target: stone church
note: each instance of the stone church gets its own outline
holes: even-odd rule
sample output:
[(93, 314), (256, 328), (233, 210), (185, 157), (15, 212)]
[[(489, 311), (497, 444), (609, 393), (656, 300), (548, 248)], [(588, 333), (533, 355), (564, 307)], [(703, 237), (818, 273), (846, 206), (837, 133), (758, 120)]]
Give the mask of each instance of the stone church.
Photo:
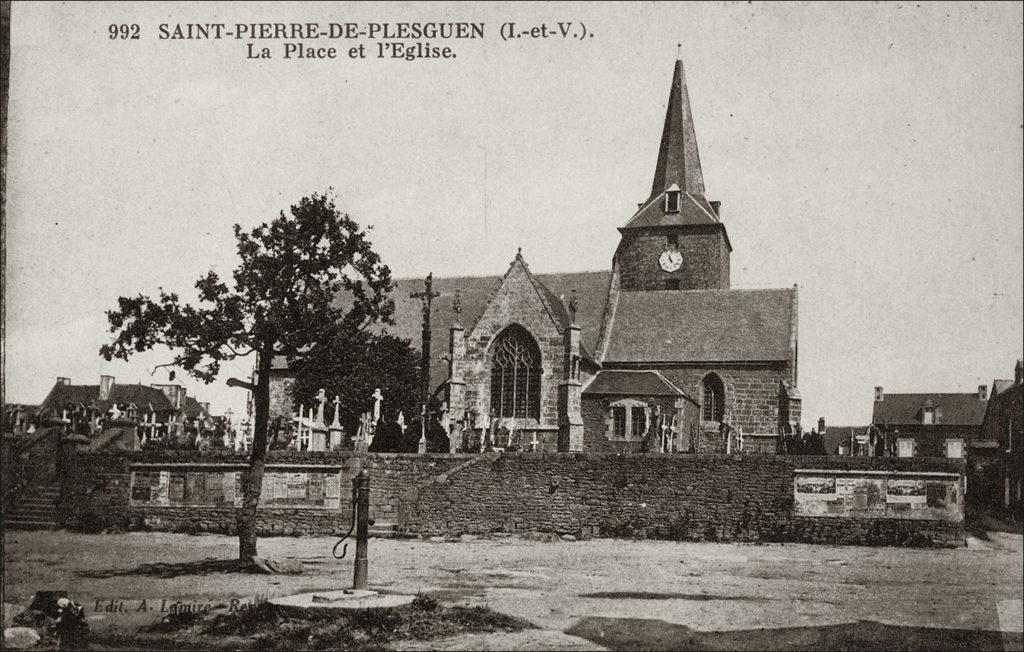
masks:
[[(521, 253), (515, 255), (503, 277), (435, 278), (433, 289), (441, 294), (432, 302), (430, 387), (448, 406), (454, 448), (472, 450), (484, 443), (523, 450), (617, 452), (635, 451), (698, 452), (775, 451), (776, 436), (800, 420), (800, 398), (797, 388), (798, 289), (730, 289), (730, 260), (732, 248), (719, 202), (707, 199), (682, 61), (676, 61), (650, 193), (619, 229), (621, 238), (608, 271), (534, 275)], [(424, 288), (422, 279), (400, 279), (395, 290), (396, 325), (388, 330), (419, 345), (422, 320), (422, 302), (409, 294)]]

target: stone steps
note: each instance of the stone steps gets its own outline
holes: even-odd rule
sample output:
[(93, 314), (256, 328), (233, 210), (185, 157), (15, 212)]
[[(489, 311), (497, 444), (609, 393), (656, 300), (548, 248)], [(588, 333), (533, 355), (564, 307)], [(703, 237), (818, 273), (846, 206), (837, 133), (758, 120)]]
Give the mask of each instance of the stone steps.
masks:
[(391, 539), (406, 539), (417, 538), (418, 535), (400, 532), (397, 524), (387, 523), (376, 523), (369, 528), (368, 535), (370, 538)]
[(58, 511), (57, 504), (60, 494), (59, 485), (42, 485), (34, 489), (7, 509), (4, 514), (3, 525), (4, 529), (56, 529), (58, 525)]

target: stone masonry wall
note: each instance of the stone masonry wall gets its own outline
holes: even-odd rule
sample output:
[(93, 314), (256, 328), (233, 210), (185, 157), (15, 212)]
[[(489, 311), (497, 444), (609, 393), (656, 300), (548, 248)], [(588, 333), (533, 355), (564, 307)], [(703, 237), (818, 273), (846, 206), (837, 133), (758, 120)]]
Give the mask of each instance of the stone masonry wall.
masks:
[(709, 541), (789, 541), (823, 543), (906, 545), (961, 545), (963, 538), (962, 523), (920, 520), (793, 517), (793, 471), (797, 468), (843, 468), (889, 470), (938, 470), (962, 473), (962, 464), (941, 460), (874, 458), (828, 458), (759, 456), (611, 455), (522, 453), (480, 462), (420, 489), (408, 509), (407, 529), (426, 535), (530, 531), (547, 531), (580, 537), (605, 536)]
[[(229, 507), (189, 506), (133, 506), (129, 500), (131, 464), (232, 464), (245, 469), (247, 460), (244, 454), (221, 452), (198, 455), (194, 452), (112, 451), (99, 453), (79, 453), (70, 464), (70, 470), (63, 479), (64, 497), (59, 512), (62, 526), (80, 529), (102, 529), (107, 527), (175, 531), (235, 533), (235, 509)], [(321, 465), (337, 469), (341, 476), (341, 509), (307, 509), (280, 507), (261, 507), (258, 513), (258, 533), (262, 535), (332, 534), (347, 530), (350, 522), (351, 478), (366, 465), (371, 474), (370, 517), (382, 525), (396, 522), (403, 492), (462, 463), (473, 456), (386, 454), (355, 455), (350, 451), (306, 453), (275, 451), (270, 454), (267, 471), (273, 471), (276, 465)]]
[(781, 365), (774, 367), (684, 367), (658, 370), (684, 392), (700, 401), (703, 377), (709, 373), (715, 373), (721, 378), (725, 389), (725, 408), (733, 426), (740, 429), (745, 433), (774, 434), (779, 431), (781, 381), (789, 378), (789, 368)]
[[(616, 253), (616, 259), (619, 264), (621, 287), (622, 291), (639, 290), (664, 290), (668, 279), (680, 280), (680, 290), (728, 289), (730, 285), (729, 251), (722, 234), (715, 226), (708, 229), (673, 230), (669, 228), (643, 231), (628, 230), (623, 235)], [(663, 270), (659, 263), (660, 255), (669, 248), (668, 236), (674, 233), (678, 235), (678, 248), (682, 256), (682, 264), (679, 270), (670, 273)]]
[[(610, 404), (620, 399), (629, 398), (641, 401), (650, 407), (653, 420), (653, 409), (659, 406), (663, 414), (676, 415), (675, 399), (671, 397), (584, 396), (582, 403), (582, 411), (584, 423), (584, 450), (589, 453), (636, 453), (641, 451), (642, 440), (615, 440), (608, 437)], [(684, 422), (678, 425), (683, 442), (687, 442), (692, 425), (696, 430), (699, 408), (687, 401), (684, 411)]]
[[(863, 458), (638, 454), (528, 453), (468, 455), (438, 455), (355, 454), (348, 452), (272, 453), (267, 469), (304, 464), (337, 467), (342, 476), (342, 509), (306, 509), (263, 507), (258, 512), (259, 535), (339, 534), (349, 527), (350, 478), (362, 467), (371, 473), (371, 517), (420, 535), (540, 531), (579, 536), (645, 537), (678, 540), (755, 541), (798, 541), (818, 543), (898, 545), (960, 545), (964, 539), (962, 522), (834, 517), (798, 517), (793, 515), (794, 469), (803, 468), (964, 472), (961, 460), (910, 458)], [(117, 451), (78, 454), (65, 478), (60, 514), (65, 527), (143, 529), (234, 533), (235, 509), (207, 507), (131, 506), (129, 478), (131, 464), (245, 464), (245, 456), (229, 453), (205, 454), (199, 462), (195, 453)]]
[(529, 431), (538, 427), (550, 431), (550, 436), (537, 437), (553, 450), (557, 445), (558, 413), (558, 387), (563, 375), (563, 342), (562, 335), (546, 310), (526, 272), (519, 262), (515, 261), (509, 273), (475, 326), (466, 336), (465, 372), (467, 410), (475, 411), (481, 417), (490, 413), (490, 344), (500, 332), (513, 323), (523, 326), (536, 341), (540, 349), (542, 370), (539, 423), (532, 419), (516, 419), (515, 430), (526, 433), (526, 440), (530, 440)]

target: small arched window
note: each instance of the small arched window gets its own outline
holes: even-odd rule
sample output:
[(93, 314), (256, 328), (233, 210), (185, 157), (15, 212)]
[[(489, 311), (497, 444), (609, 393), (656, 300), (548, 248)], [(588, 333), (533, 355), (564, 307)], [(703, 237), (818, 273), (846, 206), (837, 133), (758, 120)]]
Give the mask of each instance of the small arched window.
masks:
[(723, 382), (720, 377), (715, 374), (709, 374), (702, 380), (702, 404), (701, 421), (710, 421), (721, 422), (724, 417), (724, 402), (725, 394)]
[(500, 333), (494, 341), (491, 374), (491, 412), (494, 417), (540, 418), (541, 359), (539, 347), (531, 335), (522, 326), (512, 325)]

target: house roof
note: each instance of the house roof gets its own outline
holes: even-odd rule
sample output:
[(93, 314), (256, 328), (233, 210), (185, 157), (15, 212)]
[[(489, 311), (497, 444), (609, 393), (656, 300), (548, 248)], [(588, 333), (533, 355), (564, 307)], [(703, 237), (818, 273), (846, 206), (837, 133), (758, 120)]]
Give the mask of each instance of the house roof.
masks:
[(872, 423), (891, 425), (922, 425), (922, 409), (929, 401), (935, 409), (935, 425), (964, 425), (977, 426), (982, 424), (988, 401), (979, 399), (977, 393), (915, 393), (895, 394), (885, 393), (882, 401), (874, 401)]
[(600, 370), (583, 390), (583, 395), (621, 395), (644, 396), (680, 396), (690, 398), (682, 391), (661, 374), (656, 371), (642, 370)]
[(826, 425), (825, 433), (821, 433), (827, 455), (837, 455), (838, 447), (841, 443), (849, 439), (855, 435), (863, 435), (867, 433), (868, 426), (840, 426)]
[(182, 410), (188, 418), (195, 418), (209, 416), (200, 403), (194, 398), (187, 395), (184, 400), (184, 404)]
[(69, 404), (92, 406), (105, 411), (115, 404), (133, 403), (141, 409), (150, 406), (153, 411), (174, 411), (173, 406), (159, 389), (138, 384), (115, 384), (111, 387), (109, 399), (103, 401), (99, 400), (99, 385), (68, 385), (57, 383), (39, 408), (38, 413), (50, 409), (57, 411)]
[(796, 288), (765, 290), (720, 290), (621, 292), (608, 335), (608, 346), (601, 362), (674, 362), (781, 361), (790, 359), (791, 332), (794, 322), (794, 301)]
[(992, 398), (999, 394), (1014, 386), (1014, 381), (1011, 379), (993, 379)]

